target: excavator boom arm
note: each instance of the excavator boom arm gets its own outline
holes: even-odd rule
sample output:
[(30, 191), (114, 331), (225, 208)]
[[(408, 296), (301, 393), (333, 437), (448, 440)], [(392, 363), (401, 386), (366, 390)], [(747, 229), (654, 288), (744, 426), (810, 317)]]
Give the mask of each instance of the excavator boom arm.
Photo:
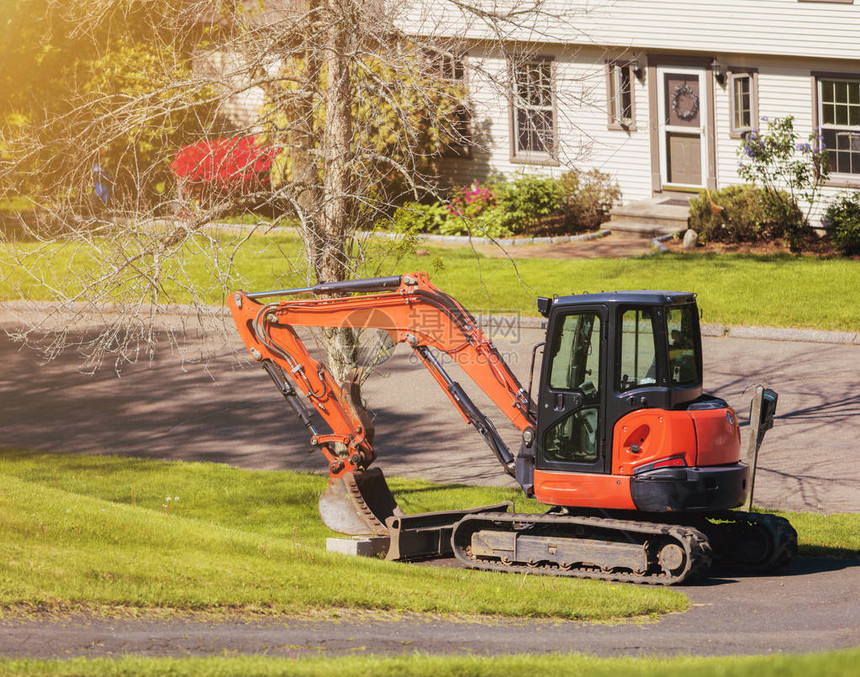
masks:
[[(373, 427), (360, 402), (355, 378), (338, 384), (325, 366), (313, 358), (295, 329), (299, 327), (319, 327), (386, 330), (393, 341), (409, 345), (468, 422), (477, 427), (508, 473), (513, 474), (513, 457), (490, 422), (473, 403), (461, 386), (449, 376), (430, 348), (453, 359), (521, 432), (534, 427), (534, 414), (527, 394), (491, 341), (478, 326), (473, 316), (451, 297), (432, 285), (425, 273), (323, 284), (312, 287), (255, 293), (237, 292), (227, 301), (241, 337), (254, 359), (259, 361), (312, 434), (312, 442), (327, 456), (331, 478), (367, 468), (377, 456), (372, 445)], [(321, 434), (315, 430), (300, 394), (331, 428), (331, 434)], [(330, 295), (324, 298), (298, 298), (268, 302), (263, 299), (301, 294)], [(354, 296), (342, 296), (346, 293), (360, 293)]]

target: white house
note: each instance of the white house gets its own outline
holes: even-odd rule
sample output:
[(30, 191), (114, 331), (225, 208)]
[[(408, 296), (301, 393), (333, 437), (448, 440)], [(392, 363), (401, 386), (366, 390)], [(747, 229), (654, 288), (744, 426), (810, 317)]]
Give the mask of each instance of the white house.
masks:
[[(569, 167), (596, 168), (613, 176), (621, 186), (624, 203), (739, 183), (737, 150), (746, 131), (763, 126), (762, 118), (792, 116), (802, 141), (817, 127), (827, 145), (832, 174), (825, 191), (825, 200), (844, 188), (860, 188), (860, 0), (796, 0), (466, 0), (386, 0), (395, 6), (401, 27), (411, 35), (451, 36), (461, 45), (465, 68), (447, 69), (464, 77), (470, 100), (470, 132), (479, 143), (471, 152), (443, 159), (442, 170), (449, 183), (463, 184), (495, 174), (510, 176), (523, 172), (559, 173)], [(254, 87), (227, 101), (225, 112), (237, 126), (253, 125), (264, 95)], [(492, 13), (523, 9), (522, 22), (506, 25), (502, 44), (489, 21), (462, 7), (473, 6)], [(221, 72), (244, 71), (230, 64), (231, 54), (212, 54), (208, 68)], [(268, 0), (268, 4), (290, 6), (291, 0)], [(508, 82), (507, 91), (499, 91), (498, 82)]]
[[(818, 126), (829, 150), (832, 176), (825, 193), (829, 196), (845, 188), (860, 188), (860, 1), (846, 0), (630, 0), (579, 2), (548, 0), (546, 31), (534, 26), (510, 32), (506, 39), (527, 48), (528, 58), (514, 61), (491, 49), (479, 23), (469, 29), (464, 58), (479, 60), (482, 72), (509, 73), (512, 92), (505, 98), (473, 72), (468, 81), (475, 133), (486, 136), (488, 151), (446, 160), (445, 170), (456, 184), (492, 173), (509, 175), (525, 171), (557, 172), (566, 164), (606, 171), (618, 179), (625, 203), (681, 191), (716, 189), (739, 182), (737, 150), (745, 132), (761, 125), (761, 118), (793, 115), (802, 141)], [(449, 22), (448, 31), (463, 31), (454, 14), (415, 11), (408, 19), (411, 31), (436, 33)], [(580, 5), (582, 10), (575, 18), (576, 30), (558, 31), (551, 26), (553, 2), (561, 12)]]

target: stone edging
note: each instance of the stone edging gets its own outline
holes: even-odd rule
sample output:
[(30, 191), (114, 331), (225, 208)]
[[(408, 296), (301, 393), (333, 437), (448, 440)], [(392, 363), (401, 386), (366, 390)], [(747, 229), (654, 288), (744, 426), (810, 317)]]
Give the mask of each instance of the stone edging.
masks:
[[(416, 239), (423, 242), (436, 242), (467, 245), (474, 244), (495, 244), (503, 246), (522, 245), (541, 245), (598, 239), (608, 236), (612, 231), (605, 229), (599, 231), (577, 235), (570, 235), (547, 237), (519, 238), (500, 238), (427, 234), (416, 234)], [(383, 231), (372, 232), (364, 231), (356, 231), (355, 236), (361, 238), (375, 237), (395, 240), (403, 238), (402, 234)], [(214, 222), (210, 226), (223, 230), (230, 230), (247, 231), (251, 225)], [(271, 228), (263, 229), (266, 233), (287, 233), (298, 234), (298, 229), (287, 226), (276, 226)]]

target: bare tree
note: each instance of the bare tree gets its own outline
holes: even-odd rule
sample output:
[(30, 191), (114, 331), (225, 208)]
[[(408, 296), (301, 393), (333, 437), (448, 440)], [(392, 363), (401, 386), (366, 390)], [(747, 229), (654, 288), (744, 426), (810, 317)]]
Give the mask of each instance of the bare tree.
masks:
[[(306, 258), (296, 264), (308, 281), (339, 281), (378, 270), (361, 236), (405, 199), (444, 198), (445, 180), (440, 175), (440, 157), (451, 148), (483, 155), (490, 140), (465, 84), (481, 89), (483, 100), (510, 104), (518, 95), (518, 78), (544, 78), (541, 69), (518, 68), (546, 43), (564, 44), (576, 32), (575, 13), (545, 0), (418, 0), (386, 3), (381, 0), (269, 0), (261, 5), (235, 0), (152, 0), (143, 14), (128, 11), (129, 3), (111, 0), (96, 4), (75, 0), (45, 0), (47, 13), (75, 10), (75, 36), (92, 37), (94, 47), (87, 78), (68, 89), (66, 102), (20, 124), (5, 123), (0, 140), (0, 178), (5, 194), (34, 207), (18, 209), (14, 225), (7, 217), (3, 255), (26, 297), (30, 285), (45, 289), (62, 310), (81, 318), (114, 302), (102, 333), (86, 347), (93, 364), (112, 354), (120, 364), (153, 346), (153, 319), (180, 299), (191, 299), (194, 318), (206, 317), (216, 289), (222, 297), (242, 281), (235, 266), (236, 253), (271, 223), (262, 219), (225, 247), (223, 233), (213, 226), (224, 216), (254, 207), (298, 227)], [(178, 191), (167, 169), (180, 144), (227, 134), (254, 137), (277, 152), (268, 181), (243, 190), (214, 190), (204, 195)], [(357, 342), (350, 329), (328, 331), (325, 342), (333, 373), (341, 378), (356, 361)], [(531, 134), (564, 165), (581, 153), (579, 142), (567, 147), (540, 113), (528, 119)], [(552, 116), (588, 98), (589, 83), (565, 81), (553, 85)], [(229, 130), (226, 112), (237, 98), (261, 91), (266, 97), (258, 115)], [(119, 40), (107, 27), (119, 16), (142, 23), (135, 43)], [(57, 351), (69, 342), (69, 321), (49, 337), (48, 350)], [(48, 325), (37, 323), (19, 337), (32, 338)], [(198, 273), (202, 258), (209, 273), (202, 289)], [(464, 110), (471, 110), (471, 126), (464, 124)]]

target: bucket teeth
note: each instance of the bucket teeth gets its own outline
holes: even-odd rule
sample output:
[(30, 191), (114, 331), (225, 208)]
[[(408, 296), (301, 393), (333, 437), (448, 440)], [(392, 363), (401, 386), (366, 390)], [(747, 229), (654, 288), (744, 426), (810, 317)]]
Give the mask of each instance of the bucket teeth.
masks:
[(390, 491), (381, 469), (375, 468), (367, 470), (345, 473), (341, 478), (332, 479), (330, 485), (319, 498), (319, 512), (324, 524), (334, 531), (349, 535), (389, 535), (387, 523), (390, 519), (404, 515)]

